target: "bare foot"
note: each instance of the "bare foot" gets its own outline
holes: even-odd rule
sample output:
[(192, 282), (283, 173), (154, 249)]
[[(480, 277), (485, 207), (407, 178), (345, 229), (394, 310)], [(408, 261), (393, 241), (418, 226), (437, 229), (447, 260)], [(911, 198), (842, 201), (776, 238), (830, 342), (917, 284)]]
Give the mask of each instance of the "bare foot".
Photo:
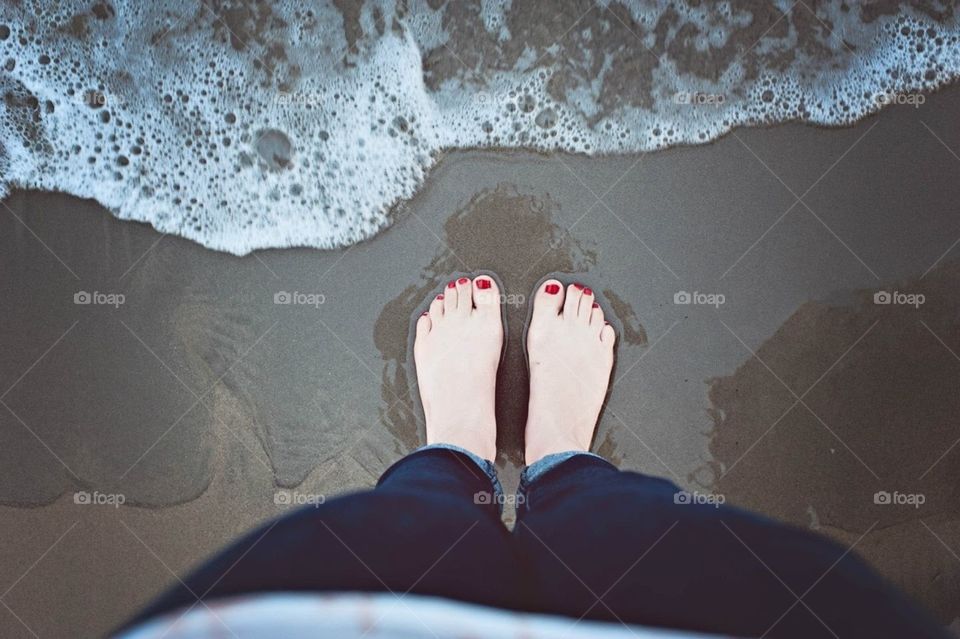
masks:
[(425, 414), (427, 442), (452, 444), (470, 451), (487, 460), (496, 459), (495, 391), (496, 378), (503, 340), (499, 288), (494, 280), (486, 276), (479, 276), (473, 280), (463, 277), (451, 282), (417, 321), (414, 354), (420, 395)]
[(550, 454), (574, 450), (588, 451), (608, 386), (614, 358), (615, 331), (604, 319), (604, 315), (591, 290), (578, 284), (568, 285), (565, 294), (561, 282), (551, 279), (543, 283), (537, 291), (527, 339), (530, 373), (530, 391), (525, 439), (525, 461), (529, 465)]

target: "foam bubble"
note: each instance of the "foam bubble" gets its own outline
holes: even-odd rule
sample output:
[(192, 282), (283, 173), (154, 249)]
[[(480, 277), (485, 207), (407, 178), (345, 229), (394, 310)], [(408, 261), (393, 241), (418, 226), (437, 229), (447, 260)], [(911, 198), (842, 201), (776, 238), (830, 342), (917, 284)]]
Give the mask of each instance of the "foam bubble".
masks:
[(291, 246), (340, 247), (368, 238), (389, 224), (391, 207), (413, 195), (443, 150), (475, 147), (520, 148), (593, 154), (639, 152), (710, 141), (734, 127), (797, 120), (826, 125), (846, 125), (889, 104), (917, 104), (922, 95), (960, 75), (960, 26), (952, 11), (939, 16), (906, 7), (897, 15), (882, 15), (836, 2), (810, 7), (755, 3), (749, 10), (729, 1), (684, 8), (668, 2), (516, 3), (506, 0), (445, 4), (436, 10), (425, 0), (346, 3), (347, 8), (287, 2), (214, 8), (184, 0), (49, 3), (29, 0), (0, 8), (0, 197), (13, 186), (64, 191), (98, 200), (122, 218), (140, 220), (216, 249), (242, 254), (258, 248)]

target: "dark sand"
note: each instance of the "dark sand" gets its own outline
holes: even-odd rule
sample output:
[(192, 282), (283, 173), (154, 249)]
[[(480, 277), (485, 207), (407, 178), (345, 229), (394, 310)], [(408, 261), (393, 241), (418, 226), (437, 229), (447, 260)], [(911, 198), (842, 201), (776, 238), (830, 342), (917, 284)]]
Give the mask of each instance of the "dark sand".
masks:
[[(860, 553), (949, 624), (960, 616), (960, 393), (960, 249), (953, 246), (960, 236), (960, 87), (930, 97), (922, 108), (891, 108), (849, 129), (825, 130), (796, 125), (738, 131), (713, 144), (640, 156), (608, 158), (460, 152), (445, 158), (417, 197), (397, 210), (396, 224), (374, 240), (344, 251), (280, 250), (237, 259), (111, 216), (94, 203), (56, 194), (15, 192), (0, 211), (0, 394), (0, 537), (0, 601), (0, 635), (84, 636), (107, 631), (210, 552), (253, 525), (286, 509), (274, 495), (335, 494), (372, 485), (385, 467), (424, 441), (414, 406), (407, 349), (409, 317), (427, 293), (456, 273), (488, 268), (503, 277), (510, 337), (499, 384), (501, 465), (508, 485), (517, 479), (526, 396), (521, 331), (529, 289), (547, 272), (571, 273), (602, 291), (622, 330), (614, 385), (594, 448), (625, 468), (667, 476), (681, 484), (831, 535)], [(872, 304), (877, 290), (924, 294), (920, 308)], [(80, 290), (126, 295), (120, 308), (72, 303)], [(124, 506), (74, 504), (76, 490), (123, 494)], [(924, 494), (923, 506), (875, 505), (877, 491)], [(676, 305), (675, 292), (723, 293), (723, 306)], [(317, 306), (273, 304), (282, 291), (323, 295)]]

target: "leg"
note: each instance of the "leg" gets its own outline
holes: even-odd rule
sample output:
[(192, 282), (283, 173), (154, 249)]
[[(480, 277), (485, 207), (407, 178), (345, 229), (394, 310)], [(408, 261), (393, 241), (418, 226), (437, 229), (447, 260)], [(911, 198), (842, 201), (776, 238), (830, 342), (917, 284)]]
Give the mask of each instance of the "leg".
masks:
[(731, 507), (686, 503), (685, 494), (669, 481), (619, 470), (595, 456), (579, 455), (562, 462), (526, 486), (515, 535), (519, 552), (528, 563), (539, 610), (572, 616), (733, 634), (739, 636), (796, 637), (945, 637), (943, 630), (846, 548), (817, 535)]
[(613, 359), (613, 332), (605, 323), (589, 289), (574, 284), (564, 291), (556, 280), (549, 280), (538, 290), (527, 341), (531, 384), (526, 440), (527, 468), (515, 535), (519, 552), (527, 563), (538, 610), (559, 614), (750, 636), (796, 637), (846, 636), (911, 637), (942, 636), (942, 630), (845, 548), (810, 533), (733, 508), (685, 503), (677, 487), (665, 480), (620, 471), (595, 455), (579, 454), (565, 459), (561, 451), (587, 451), (608, 385)]
[(515, 604), (512, 550), (496, 504), (475, 498), (476, 493), (494, 493), (493, 483), (467, 454), (438, 448), (414, 452), (388, 469), (374, 490), (337, 498), (316, 507), (305, 507), (251, 532), (214, 557), (140, 613), (133, 623), (205, 600), (241, 594), (276, 591), (390, 591), (400, 595), (409, 592), (447, 597), (502, 607)]
[(429, 447), (409, 455), (388, 470), (373, 491), (337, 498), (315, 508), (307, 507), (252, 532), (214, 558), (138, 616), (137, 621), (195, 603), (199, 596), (205, 599), (265, 591), (383, 591), (429, 594), (502, 607), (517, 606), (519, 592), (509, 536), (501, 522), (492, 465), (483, 461), (495, 457), (496, 426), (494, 416), (495, 384), (503, 333), (498, 290), (492, 278), (480, 276), (474, 281), (463, 277), (451, 283), (417, 322), (414, 350), (428, 443), (452, 445), (463, 451)]

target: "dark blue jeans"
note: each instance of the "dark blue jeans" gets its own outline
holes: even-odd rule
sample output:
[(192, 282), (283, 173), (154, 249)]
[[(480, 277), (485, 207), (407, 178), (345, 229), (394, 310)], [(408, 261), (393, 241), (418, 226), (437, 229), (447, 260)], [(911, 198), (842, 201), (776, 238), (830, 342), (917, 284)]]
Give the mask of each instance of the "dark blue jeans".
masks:
[(415, 451), (386, 470), (374, 490), (333, 499), (318, 507), (305, 507), (267, 524), (228, 547), (144, 610), (130, 624), (214, 598), (271, 591), (387, 591), (438, 596), (503, 608), (747, 636), (790, 637), (947, 637), (945, 631), (848, 549), (802, 529), (793, 528), (732, 507), (692, 501), (670, 481), (622, 471), (596, 456), (576, 455), (521, 483), (516, 530), (511, 534), (501, 523), (496, 488), (485, 470), (463, 453), (440, 448)]

